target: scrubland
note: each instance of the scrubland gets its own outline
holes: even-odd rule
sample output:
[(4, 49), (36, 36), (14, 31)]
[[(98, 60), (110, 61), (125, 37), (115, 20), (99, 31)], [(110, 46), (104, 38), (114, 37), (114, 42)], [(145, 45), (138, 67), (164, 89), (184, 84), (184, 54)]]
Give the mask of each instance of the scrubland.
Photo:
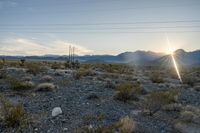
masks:
[[(10, 133), (22, 132), (27, 133), (31, 132), (54, 133), (60, 133), (64, 132), (75, 133), (161, 133), (198, 133), (200, 130), (200, 67), (181, 67), (180, 71), (183, 82), (181, 83), (176, 74), (173, 68), (156, 66), (131, 66), (127, 64), (88, 64), (75, 62), (71, 64), (68, 62), (54, 62), (8, 61), (2, 61), (0, 64), (0, 132)], [(52, 116), (52, 111), (56, 106), (62, 110), (56, 116)]]

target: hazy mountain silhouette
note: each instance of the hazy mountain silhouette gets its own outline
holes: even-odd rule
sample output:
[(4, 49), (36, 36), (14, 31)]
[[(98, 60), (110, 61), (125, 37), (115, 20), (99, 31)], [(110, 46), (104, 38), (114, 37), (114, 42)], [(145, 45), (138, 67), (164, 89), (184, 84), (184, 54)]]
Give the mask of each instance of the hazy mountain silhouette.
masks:
[[(167, 55), (163, 53), (158, 53), (150, 51), (138, 51), (140, 50), (133, 52), (125, 52), (115, 56), (116, 55), (93, 55), (75, 56), (75, 60), (78, 60), (82, 62), (95, 63), (128, 63), (138, 65), (148, 64), (153, 65), (166, 65), (171, 63), (171, 55)], [(187, 52), (182, 49), (179, 49), (174, 52), (175, 59), (177, 60), (177, 61), (179, 65), (200, 65), (200, 50), (193, 51), (191, 52)], [(0, 58), (11, 59), (18, 60), (22, 58), (24, 58), (28, 60), (47, 60), (60, 61), (67, 60), (69, 56), (65, 55), (61, 56), (48, 54), (50, 55), (38, 56), (28, 56), (24, 57), (20, 56), (0, 56)]]
[[(187, 52), (182, 49), (179, 49), (174, 52), (174, 56), (178, 64), (181, 65), (189, 66), (190, 65), (200, 65), (200, 50), (193, 51), (191, 52)], [(153, 64), (166, 65), (172, 63), (171, 60), (171, 55), (167, 55), (160, 58), (161, 59), (155, 60), (153, 62)]]

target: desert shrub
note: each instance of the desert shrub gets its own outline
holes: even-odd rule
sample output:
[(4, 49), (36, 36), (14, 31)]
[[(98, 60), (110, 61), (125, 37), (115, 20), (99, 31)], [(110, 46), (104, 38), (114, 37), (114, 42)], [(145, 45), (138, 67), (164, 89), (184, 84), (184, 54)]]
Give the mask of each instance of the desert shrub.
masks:
[(162, 109), (165, 111), (173, 111), (180, 112), (182, 109), (182, 104), (172, 103), (173, 104), (168, 104), (163, 106)]
[(61, 68), (61, 64), (57, 62), (54, 62), (51, 66), (52, 69), (57, 70), (55, 69), (60, 69)]
[(196, 123), (200, 124), (200, 109), (197, 107), (189, 105), (188, 105), (184, 107), (183, 108), (180, 114), (180, 119), (178, 119), (185, 123)]
[(189, 76), (183, 76), (182, 80), (184, 84), (187, 84), (191, 86), (195, 86), (194, 85), (196, 81), (197, 80), (193, 77)]
[(170, 90), (168, 91), (158, 91), (150, 93), (146, 98), (144, 105), (145, 105), (145, 108), (149, 110), (149, 114), (152, 115), (159, 110), (160, 110), (163, 105), (174, 103), (176, 101), (176, 97), (178, 94), (178, 92), (174, 90)]
[(6, 64), (7, 66), (12, 67), (19, 67), (19, 62), (17, 61), (7, 61)]
[[(122, 133), (132, 133), (134, 132), (136, 128), (136, 124), (134, 120), (131, 118), (127, 116), (128, 117), (125, 117), (121, 119), (117, 122), (110, 125), (100, 126), (99, 126), (95, 128), (88, 126), (90, 127), (83, 127), (75, 131), (74, 133), (113, 133), (117, 132)], [(94, 118), (93, 116), (92, 119)]]
[(182, 111), (180, 115), (180, 119), (183, 121), (189, 123), (194, 121), (192, 120), (196, 119), (194, 118), (197, 117), (195, 113), (191, 111)]
[(159, 72), (153, 72), (150, 76), (151, 81), (154, 83), (163, 83), (164, 81)]
[(41, 80), (41, 81), (50, 82), (54, 80), (54, 78), (49, 75), (46, 75), (42, 77)]
[(72, 68), (77, 69), (81, 68), (80, 67), (80, 64), (78, 60), (74, 61), (76, 62), (72, 62), (71, 66), (72, 64)]
[(133, 68), (126, 65), (118, 64), (98, 64), (98, 65), (94, 67), (99, 68), (106, 72), (111, 73), (127, 74), (132, 74), (134, 72)]
[(144, 92), (142, 88), (139, 83), (135, 83), (135, 84), (128, 82), (124, 82), (126, 83), (121, 83), (120, 85), (116, 87), (117, 92), (115, 96), (114, 97), (115, 99), (125, 102), (129, 100), (138, 100), (137, 95), (145, 93)]
[(81, 69), (77, 70), (77, 71), (73, 73), (73, 77), (76, 79), (80, 79), (80, 78), (88, 76), (92, 76), (97, 75), (95, 73), (90, 70)]
[(116, 84), (113, 82), (109, 80), (109, 82), (108, 80), (105, 86), (107, 88), (116, 89)]
[(126, 102), (126, 101), (131, 100), (132, 96), (133, 87), (132, 84), (128, 83), (123, 83), (125, 84), (120, 84), (117, 88), (118, 91), (115, 96), (115, 99)]
[(71, 68), (71, 62), (70, 61), (66, 61), (64, 64), (65, 68)]
[(31, 81), (32, 79), (32, 77), (30, 76), (26, 76), (21, 79), (24, 81)]
[(0, 70), (0, 79), (6, 78), (7, 74), (6, 70), (2, 70), (4, 69)]
[(4, 65), (1, 61), (0, 64), (0, 69), (3, 69)]
[(16, 106), (11, 104), (8, 100), (5, 100), (2, 96), (0, 99), (1, 107), (0, 109), (1, 119), (6, 125), (6, 126), (10, 127), (14, 127), (25, 126), (25, 124), (27, 124), (28, 119), (27, 119), (28, 117), (26, 111), (25, 111), (23, 106), (20, 104), (21, 105), (16, 105)]
[(8, 81), (11, 87), (11, 89), (15, 90), (16, 91), (29, 90), (34, 88), (34, 83), (30, 81), (21, 81), (14, 78), (8, 78), (7, 81), (7, 83)]
[(36, 88), (36, 91), (53, 91), (57, 88), (56, 87), (53, 83), (43, 83), (39, 84)]
[(33, 62), (28, 62), (30, 63), (26, 63), (26, 68), (28, 69), (27, 72), (33, 74), (33, 75), (37, 75), (38, 74), (46, 71), (46, 68), (39, 63)]
[(127, 116), (123, 118), (119, 121), (118, 125), (118, 129), (120, 133), (133, 133), (134, 132), (136, 128), (136, 124), (134, 120), (131, 118)]
[(89, 94), (87, 98), (88, 100), (99, 99), (99, 97), (94, 93), (90, 93), (92, 94)]
[(24, 66), (25, 64), (26, 59), (25, 61), (25, 59), (21, 59), (20, 62), (20, 66)]

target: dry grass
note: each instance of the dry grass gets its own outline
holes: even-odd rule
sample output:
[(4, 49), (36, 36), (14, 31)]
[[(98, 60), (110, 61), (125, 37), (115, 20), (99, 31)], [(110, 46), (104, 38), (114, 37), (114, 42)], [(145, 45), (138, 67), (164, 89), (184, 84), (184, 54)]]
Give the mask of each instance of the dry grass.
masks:
[(114, 98), (121, 101), (126, 102), (129, 100), (138, 100), (137, 95), (143, 94), (144, 92), (144, 91), (140, 85), (139, 83), (135, 83), (135, 84), (128, 82), (120, 84), (118, 87), (116, 87), (117, 92)]
[(176, 100), (176, 98), (178, 94), (178, 92), (174, 90), (170, 90), (168, 91), (159, 91), (150, 93), (146, 98), (144, 105), (145, 105), (145, 108), (149, 110), (149, 114), (152, 115), (159, 110), (160, 110), (163, 105), (174, 103)]
[(39, 84), (36, 88), (36, 91), (45, 91), (43, 92), (48, 91), (55, 91), (56, 90), (56, 86), (52, 83), (43, 83)]
[(35, 63), (37, 62), (28, 62), (30, 63), (26, 63), (25, 67), (28, 69), (27, 72), (33, 74), (34, 75), (38, 75), (36, 74), (42, 73), (47, 71), (45, 67), (39, 62)]
[(150, 76), (151, 81), (154, 83), (163, 83), (164, 81), (160, 73), (158, 72), (153, 72)]
[(51, 82), (55, 79), (49, 75), (46, 75), (42, 77), (41, 80), (42, 81), (47, 82)]
[(80, 79), (80, 78), (88, 76), (92, 76), (97, 75), (95, 73), (90, 70), (82, 69), (80, 69), (75, 72), (73, 74), (74, 79)]
[(62, 64), (57, 62), (54, 62), (51, 66), (51, 68), (55, 70), (60, 69)]
[(0, 69), (0, 79), (3, 79), (7, 77), (7, 74), (6, 70)]
[[(89, 125), (89, 127), (83, 127), (75, 131), (74, 133), (113, 133), (117, 132), (122, 133), (132, 133), (134, 132), (136, 128), (136, 124), (134, 120), (131, 118), (127, 116), (128, 117), (125, 117), (121, 119), (117, 122), (113, 124), (105, 126), (101, 126), (94, 128), (92, 126), (92, 129)], [(93, 116), (92, 118), (94, 118)]]
[(193, 77), (188, 75), (185, 75), (185, 77), (184, 75), (182, 79), (184, 84), (187, 84), (191, 86), (195, 86), (194, 85), (196, 81), (197, 80)]
[(136, 124), (134, 120), (131, 118), (127, 116), (123, 118), (119, 121), (118, 125), (119, 123), (118, 128), (120, 133), (133, 133), (134, 132), (136, 128)]
[(11, 89), (15, 90), (16, 91), (20, 91), (29, 90), (33, 89), (35, 85), (34, 84), (33, 82), (29, 81), (21, 81), (17, 79), (13, 78), (7, 78), (7, 81), (10, 85)]
[(28, 120), (28, 116), (22, 105), (13, 105), (4, 98), (2, 97), (0, 97), (1, 109), (0, 107), (1, 121), (6, 125), (4, 126), (13, 127), (23, 127), (27, 125)]

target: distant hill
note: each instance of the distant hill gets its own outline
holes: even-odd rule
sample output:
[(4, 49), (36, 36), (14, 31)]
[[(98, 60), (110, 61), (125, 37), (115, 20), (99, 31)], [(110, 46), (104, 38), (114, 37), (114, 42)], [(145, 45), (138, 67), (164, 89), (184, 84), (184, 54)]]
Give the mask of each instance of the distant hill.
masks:
[(119, 54), (118, 57), (122, 60), (129, 63), (136, 64), (146, 64), (150, 63), (150, 62), (160, 58), (166, 54), (160, 53), (159, 53), (148, 51), (137, 51), (135, 52), (127, 52)]
[[(115, 56), (116, 55), (93, 55), (75, 56), (75, 60), (79, 60), (80, 62), (95, 63), (128, 63), (138, 65), (150, 64), (151, 65), (171, 65), (171, 55), (167, 55), (162, 53), (158, 53), (150, 51), (137, 51), (133, 52), (125, 52)], [(179, 65), (200, 65), (200, 50), (193, 51), (191, 52), (187, 52), (182, 49), (179, 49), (174, 52), (174, 54), (176, 59)], [(21, 56), (0, 56), (0, 58), (4, 58), (10, 60), (19, 60), (23, 58), (27, 59), (28, 60), (40, 60), (47, 61), (45, 60), (52, 61), (63, 61), (68, 60), (68, 56), (66, 55), (61, 56), (55, 55), (53, 55), (49, 54), (51, 55), (37, 56), (25, 56), (27, 57)]]
[[(174, 56), (179, 65), (189, 66), (192, 65), (200, 65), (200, 50), (193, 51), (191, 52), (187, 52), (182, 49), (179, 49), (174, 52)], [(166, 65), (172, 63), (171, 60), (171, 55), (167, 55), (165, 56), (164, 56), (158, 59), (153, 61), (152, 63), (154, 64), (161, 65)]]

